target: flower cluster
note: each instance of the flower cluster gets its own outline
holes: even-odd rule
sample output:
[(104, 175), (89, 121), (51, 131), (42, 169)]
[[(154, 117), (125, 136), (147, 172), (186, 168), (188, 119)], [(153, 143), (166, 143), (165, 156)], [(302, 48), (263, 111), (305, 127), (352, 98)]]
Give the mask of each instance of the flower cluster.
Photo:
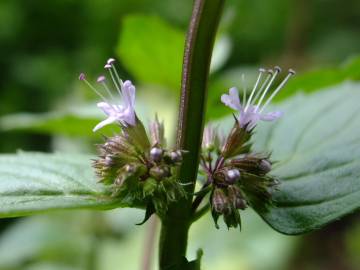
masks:
[[(156, 116), (154, 121), (150, 123), (149, 136), (144, 126), (137, 116), (135, 110), (135, 98), (136, 90), (134, 85), (129, 80), (122, 82), (114, 65), (115, 60), (111, 58), (107, 62), (104, 68), (108, 70), (114, 87), (120, 98), (115, 97), (111, 88), (103, 75), (98, 77), (97, 82), (103, 89), (98, 89), (89, 82), (84, 74), (80, 74), (79, 79), (87, 84), (93, 91), (99, 95), (103, 100), (96, 105), (107, 115), (106, 119), (94, 127), (94, 132), (109, 124), (116, 123), (120, 126), (121, 131), (112, 137), (105, 137), (105, 143), (98, 145), (99, 157), (92, 163), (100, 182), (111, 187), (111, 195), (120, 198), (123, 204), (134, 207), (146, 207), (148, 211), (156, 212), (160, 215), (165, 213), (169, 203), (186, 195), (183, 188), (175, 178), (175, 170), (181, 164), (184, 152), (179, 149), (167, 149), (164, 134), (164, 126)], [(107, 94), (108, 98), (103, 93)]]
[[(279, 181), (270, 175), (272, 164), (269, 154), (253, 153), (251, 150), (251, 137), (256, 126), (259, 121), (273, 121), (279, 118), (283, 114), (279, 111), (266, 113), (264, 110), (277, 93), (281, 90), (292, 75), (294, 75), (294, 71), (290, 69), (288, 74), (275, 90), (267, 97), (271, 87), (276, 77), (280, 72), (280, 68), (275, 66), (274, 70), (270, 70), (260, 69), (257, 79), (247, 101), (245, 92), (241, 103), (237, 88), (231, 88), (228, 94), (223, 94), (220, 99), (225, 105), (239, 112), (235, 116), (235, 122), (233, 127), (225, 138), (220, 138), (216, 129), (210, 125), (205, 128), (202, 147), (201, 163), (201, 167), (206, 179), (202, 190), (207, 190), (210, 194), (210, 202), (212, 214), (217, 228), (218, 218), (222, 215), (227, 226), (230, 227), (241, 227), (241, 222), (239, 210), (244, 210), (246, 207), (251, 206), (257, 209), (264, 209), (267, 205), (272, 203), (271, 198), (272, 191), (276, 186)], [(204, 193), (199, 193), (201, 197)], [(263, 78), (266, 73), (268, 75)]]
[[(101, 86), (100, 90), (92, 85), (86, 78), (85, 74), (80, 74), (79, 79), (87, 84), (103, 100), (96, 105), (106, 114), (107, 118), (94, 127), (94, 132), (109, 124), (116, 123), (121, 127), (120, 132), (111, 137), (105, 137), (105, 143), (98, 145), (99, 157), (92, 162), (96, 173), (101, 182), (110, 187), (111, 195), (117, 197), (123, 205), (146, 208), (145, 221), (155, 211), (160, 217), (166, 214), (169, 203), (179, 200), (187, 195), (182, 185), (176, 179), (176, 173), (182, 162), (185, 151), (181, 149), (167, 148), (164, 133), (164, 125), (156, 117), (150, 124), (148, 133), (136, 114), (135, 109), (136, 88), (129, 80), (123, 82), (120, 78), (114, 64), (115, 60), (110, 58), (104, 67), (109, 72), (113, 87), (109, 86), (104, 75), (98, 77), (97, 83)], [(278, 111), (272, 112), (264, 111), (275, 95), (279, 92), (294, 73), (291, 69), (284, 80), (271, 92), (271, 86), (281, 70), (278, 66), (272, 70), (259, 69), (259, 74), (248, 99), (244, 90), (243, 99), (241, 103), (238, 90), (234, 87), (230, 89), (228, 94), (223, 94), (220, 99), (224, 104), (237, 112), (234, 116), (234, 125), (227, 136), (220, 137), (215, 127), (209, 125), (205, 128), (202, 145), (201, 160), (201, 169), (206, 179), (201, 190), (196, 193), (192, 206), (195, 212), (205, 196), (210, 193), (210, 199), (209, 204), (217, 228), (219, 216), (223, 216), (225, 222), (228, 227), (241, 227), (240, 211), (250, 206), (256, 209), (265, 209), (272, 201), (271, 195), (278, 182), (271, 174), (272, 164), (269, 154), (253, 152), (251, 139), (255, 128), (259, 121), (273, 121), (281, 117), (282, 113)], [(115, 90), (120, 97), (114, 96)]]

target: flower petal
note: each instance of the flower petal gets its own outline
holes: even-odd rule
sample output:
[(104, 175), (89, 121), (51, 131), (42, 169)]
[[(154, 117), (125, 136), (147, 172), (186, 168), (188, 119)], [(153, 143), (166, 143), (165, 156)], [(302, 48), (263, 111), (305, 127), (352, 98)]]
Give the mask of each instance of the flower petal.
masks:
[(100, 129), (104, 127), (106, 125), (111, 124), (116, 121), (119, 120), (115, 117), (111, 116), (106, 119), (102, 121), (94, 127), (93, 132), (95, 132)]
[(119, 116), (118, 118), (121, 118), (121, 120), (126, 122), (128, 124), (135, 126), (136, 122), (135, 116), (135, 112), (133, 108), (131, 107), (127, 107)]
[(101, 109), (105, 114), (109, 116), (112, 115), (116, 114), (115, 107), (105, 102), (99, 102), (98, 104), (97, 102), (97, 107)]
[(229, 95), (227, 94), (223, 94), (221, 97), (221, 101), (227, 106), (235, 110), (242, 111), (242, 107), (240, 101), (238, 92), (237, 88), (233, 87), (229, 89)]
[(135, 95), (136, 91), (135, 87), (130, 80), (126, 80), (123, 85), (123, 89), (124, 107), (130, 107), (134, 108), (135, 104)]
[(240, 115), (239, 120), (240, 126), (244, 127), (242, 126), (248, 125), (248, 127), (253, 126), (255, 126), (259, 119), (259, 114), (255, 112), (252, 112), (248, 111), (241, 114)]
[(241, 104), (240, 100), (239, 95), (238, 89), (235, 87), (233, 87), (229, 89), (229, 94), (233, 102), (233, 104), (236, 108), (237, 106), (237, 110), (241, 110), (242, 107)]
[(275, 111), (277, 112), (272, 112), (264, 114), (262, 114), (260, 115), (260, 119), (264, 121), (273, 121), (279, 118), (283, 115), (283, 113), (279, 111)]

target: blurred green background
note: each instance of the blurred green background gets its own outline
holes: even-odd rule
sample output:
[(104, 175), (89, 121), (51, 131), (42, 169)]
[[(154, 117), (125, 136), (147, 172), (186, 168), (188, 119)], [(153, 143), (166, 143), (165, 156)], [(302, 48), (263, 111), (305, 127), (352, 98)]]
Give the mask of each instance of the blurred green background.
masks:
[[(92, 134), (91, 128), (103, 117), (95, 106), (97, 96), (77, 80), (79, 72), (85, 71), (93, 80), (102, 72), (106, 58), (117, 57), (120, 75), (124, 78), (133, 80), (138, 90), (137, 109), (146, 123), (156, 112), (166, 121), (168, 136), (172, 136), (176, 123), (183, 45), (187, 25), (191, 12), (192, 0), (158, 0), (54, 0), (50, 1), (30, 0), (0, 0), (0, 151), (4, 153), (19, 150), (95, 153), (93, 144), (101, 140), (100, 134)], [(230, 113), (220, 105), (219, 95), (233, 85), (241, 86), (241, 74), (245, 74), (246, 84), (251, 85), (259, 67), (279, 65), (286, 69), (291, 67), (297, 70), (298, 76), (290, 82), (278, 99), (284, 99), (298, 91), (310, 92), (348, 80), (360, 80), (360, 1), (311, 0), (227, 0), (214, 51), (210, 83), (207, 120), (217, 119)], [(121, 209), (107, 212), (68, 212), (24, 218), (0, 220), (0, 270), (31, 269), (37, 270), (46, 269), (139, 269), (144, 251), (144, 239), (149, 225), (133, 226), (142, 219), (142, 211)], [(205, 216), (191, 231), (189, 257), (193, 259), (199, 247), (204, 248), (203, 269), (243, 270), (320, 269), (334, 270), (360, 269), (360, 216), (354, 214), (328, 226), (323, 230), (299, 237), (281, 235), (271, 229), (248, 209), (243, 215), (243, 232), (214, 229), (210, 216)], [(111, 128), (104, 132), (112, 132)]]

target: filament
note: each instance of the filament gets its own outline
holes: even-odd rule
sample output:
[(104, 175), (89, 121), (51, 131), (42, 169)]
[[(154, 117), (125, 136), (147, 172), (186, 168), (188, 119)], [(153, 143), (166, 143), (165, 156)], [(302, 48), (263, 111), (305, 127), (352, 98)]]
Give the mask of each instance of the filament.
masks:
[(256, 112), (257, 110), (261, 105), (261, 104), (265, 97), (272, 84), (276, 77), (279, 73), (282, 70), (278, 67), (275, 67), (275, 72), (274, 72), (270, 81), (264, 91), (257, 105)]

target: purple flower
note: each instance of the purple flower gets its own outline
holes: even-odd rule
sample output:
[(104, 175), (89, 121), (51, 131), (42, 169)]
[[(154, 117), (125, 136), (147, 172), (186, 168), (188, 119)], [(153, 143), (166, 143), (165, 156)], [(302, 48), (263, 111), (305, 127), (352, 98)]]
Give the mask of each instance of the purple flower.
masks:
[(267, 106), (270, 102), (275, 96), (284, 86), (291, 76), (295, 74), (294, 70), (289, 70), (288, 74), (285, 78), (267, 99), (263, 106), (262, 104), (271, 86), (277, 75), (282, 70), (278, 67), (274, 67), (275, 71), (267, 70), (268, 75), (264, 81), (263, 81), (261, 86), (259, 86), (263, 75), (266, 71), (265, 69), (260, 69), (258, 77), (256, 82), (253, 88), (249, 98), (246, 103), (246, 94), (244, 91), (243, 100), (243, 104), (241, 104), (239, 94), (237, 88), (233, 87), (229, 89), (229, 94), (223, 94), (221, 97), (221, 101), (227, 106), (239, 112), (237, 119), (241, 127), (245, 127), (248, 131), (249, 130), (255, 127), (258, 121), (273, 121), (277, 119), (282, 116), (282, 112), (278, 111), (265, 113), (264, 111)]
[(135, 119), (135, 111), (134, 107), (135, 103), (135, 88), (131, 82), (132, 81), (127, 80), (123, 84), (122, 88), (121, 88), (123, 96), (122, 104), (120, 105), (111, 104), (106, 102), (98, 102), (97, 107), (101, 109), (108, 117), (97, 125), (93, 130), (94, 132), (103, 127), (116, 121), (122, 123), (126, 125), (130, 125), (134, 126), (136, 122)]
[(96, 93), (104, 100), (96, 105), (107, 115), (107, 118), (99, 123), (93, 130), (94, 132), (109, 124), (116, 122), (118, 122), (123, 125), (128, 125), (135, 126), (136, 122), (135, 105), (135, 96), (136, 90), (134, 85), (128, 80), (124, 82), (120, 79), (118, 74), (114, 65), (115, 59), (110, 58), (105, 66), (105, 67), (109, 72), (113, 83), (119, 95), (123, 99), (119, 99), (119, 103), (112, 93), (106, 82), (106, 77), (102, 75), (98, 77), (97, 82), (102, 85), (104, 89), (110, 97), (110, 101), (102, 95), (100, 91), (99, 91), (88, 82), (84, 74), (80, 74), (79, 79), (83, 81)]

